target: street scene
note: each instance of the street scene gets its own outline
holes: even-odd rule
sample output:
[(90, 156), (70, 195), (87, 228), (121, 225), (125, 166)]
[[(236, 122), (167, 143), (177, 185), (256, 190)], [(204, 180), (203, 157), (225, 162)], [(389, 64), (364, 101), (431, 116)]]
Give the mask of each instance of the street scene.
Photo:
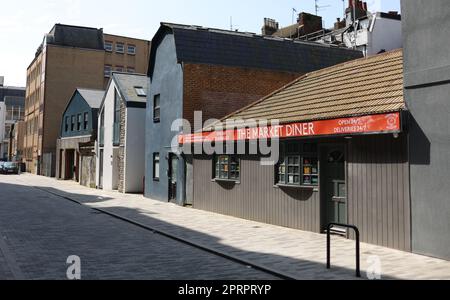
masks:
[[(0, 280), (87, 280), (252, 281), (256, 284), (222, 286), (224, 295), (269, 295), (274, 285), (257, 283), (305, 280), (357, 281), (394, 280), (450, 280), (450, 161), (447, 154), (450, 150), (450, 57), (445, 49), (450, 48), (450, 8), (446, 0), (372, 0), (288, 0), (277, 6), (267, 0), (228, 3), (172, 0), (164, 3), (130, 0), (137, 9), (135, 17), (121, 17), (123, 12), (114, 1), (97, 1), (90, 9), (87, 0), (42, 1), (42, 6), (23, 0), (33, 7), (43, 17), (35, 20), (31, 12), (8, 3), (0, 13), (0, 29), (11, 46), (0, 49), (0, 62)], [(202, 295), (208, 298), (221, 292), (208, 286), (180, 285), (177, 295)], [(90, 14), (111, 5), (110, 18)], [(33, 28), (20, 24), (23, 18), (32, 19)], [(220, 17), (205, 12), (219, 11)]]

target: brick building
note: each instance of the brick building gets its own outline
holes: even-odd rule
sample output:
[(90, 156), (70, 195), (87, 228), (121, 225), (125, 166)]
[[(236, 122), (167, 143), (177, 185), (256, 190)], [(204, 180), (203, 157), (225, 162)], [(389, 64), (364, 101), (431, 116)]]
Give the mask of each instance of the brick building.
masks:
[[(180, 204), (190, 204), (192, 193), (187, 188), (186, 180), (191, 180), (192, 164), (171, 150), (172, 146), (176, 141), (176, 137), (181, 131), (173, 121), (184, 119), (194, 124), (194, 112), (200, 110), (203, 114), (203, 120), (214, 118), (218, 119), (258, 99), (283, 86), (302, 74), (363, 56), (360, 52), (315, 44), (262, 36), (254, 34), (183, 25), (163, 23), (154, 38), (150, 56), (149, 75), (152, 82), (148, 98), (146, 124), (146, 160), (145, 193), (147, 197), (164, 201), (173, 201)], [(184, 127), (183, 132), (192, 132), (195, 126), (191, 124), (191, 128)], [(196, 124), (198, 129), (202, 129), (202, 124)]]
[(78, 88), (99, 89), (104, 89), (108, 82), (112, 71), (145, 73), (147, 71), (150, 46), (150, 41), (106, 34), (100, 29), (56, 24), (49, 33), (45, 35), (43, 42), (39, 47), (33, 60), (27, 70), (27, 81), (25, 111), (26, 132), (25, 145), (25, 159), (27, 171), (36, 174), (48, 176), (55, 176), (56, 164), (56, 144), (60, 131), (61, 117), (74, 90)]

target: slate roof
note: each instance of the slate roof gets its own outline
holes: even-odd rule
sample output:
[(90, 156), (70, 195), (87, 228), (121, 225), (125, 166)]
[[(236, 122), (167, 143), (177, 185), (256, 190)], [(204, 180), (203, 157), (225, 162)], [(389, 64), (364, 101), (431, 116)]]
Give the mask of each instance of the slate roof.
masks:
[(102, 29), (68, 25), (60, 24), (55, 24), (54, 26), (46, 37), (46, 42), (49, 44), (72, 47), (92, 49), (104, 50), (103, 31)]
[(131, 103), (141, 103), (146, 104), (147, 100), (147, 97), (142, 97), (137, 95), (135, 87), (142, 87), (146, 91), (149, 89), (150, 81), (147, 75), (141, 74), (137, 74), (123, 73), (113, 72), (112, 76), (122, 96), (126, 102)]
[(100, 90), (86, 89), (82, 89), (78, 88), (77, 90), (91, 108), (95, 109), (99, 109), (101, 105), (105, 92), (106, 91)]
[(174, 34), (178, 61), (203, 64), (220, 65), (301, 73), (306, 73), (350, 60), (362, 57), (362, 53), (358, 51), (315, 43), (263, 36), (251, 33), (247, 33), (176, 24), (161, 23), (161, 26), (154, 38), (150, 58), (149, 75), (152, 75), (157, 46), (166, 34)]
[[(329, 119), (394, 112), (406, 110), (403, 94), (403, 50), (395, 50), (386, 53), (345, 63), (307, 74), (268, 96), (224, 118), (229, 120), (242, 119), (268, 120), (279, 119), (281, 124)], [(212, 130), (210, 126), (206, 131)]]

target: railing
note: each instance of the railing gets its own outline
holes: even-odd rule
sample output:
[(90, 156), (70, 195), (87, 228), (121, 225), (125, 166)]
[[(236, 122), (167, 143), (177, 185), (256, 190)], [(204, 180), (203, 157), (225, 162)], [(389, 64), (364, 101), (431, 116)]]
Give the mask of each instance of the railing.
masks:
[(119, 145), (120, 143), (120, 123), (114, 123), (113, 126), (113, 144), (115, 145)]
[(327, 228), (327, 269), (331, 269), (331, 229), (335, 226), (342, 227), (354, 230), (356, 235), (356, 277), (360, 278), (361, 277), (360, 266), (360, 233), (359, 229), (355, 226), (353, 225), (334, 223), (330, 223)]
[(99, 144), (100, 146), (104, 146), (104, 127), (101, 127), (99, 133)]

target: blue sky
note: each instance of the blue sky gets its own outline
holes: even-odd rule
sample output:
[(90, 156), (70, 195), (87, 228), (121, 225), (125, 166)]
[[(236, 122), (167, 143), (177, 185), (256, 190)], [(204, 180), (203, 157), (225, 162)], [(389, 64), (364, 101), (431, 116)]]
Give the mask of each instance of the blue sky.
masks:
[[(199, 25), (218, 28), (229, 29), (232, 17), (233, 29), (259, 33), (265, 16), (276, 19), (282, 27), (292, 24), (292, 7), (299, 11), (314, 13), (315, 0), (225, 0), (221, 1), (211, 0), (100, 0), (19, 0), (12, 1), (2, 0), (0, 15), (0, 32), (2, 36), (0, 51), (0, 75), (5, 76), (5, 84), (24, 86), (26, 81), (26, 68), (34, 57), (34, 53), (41, 42), (44, 35), (56, 23), (60, 23), (101, 28), (107, 33), (130, 36), (147, 39), (151, 39), (158, 28), (161, 21)], [(318, 0), (318, 4), (323, 8), (318, 13), (323, 16), (326, 26), (330, 27), (338, 17), (343, 17), (343, 0)], [(370, 11), (379, 11), (400, 10), (400, 0), (367, 0)]]

